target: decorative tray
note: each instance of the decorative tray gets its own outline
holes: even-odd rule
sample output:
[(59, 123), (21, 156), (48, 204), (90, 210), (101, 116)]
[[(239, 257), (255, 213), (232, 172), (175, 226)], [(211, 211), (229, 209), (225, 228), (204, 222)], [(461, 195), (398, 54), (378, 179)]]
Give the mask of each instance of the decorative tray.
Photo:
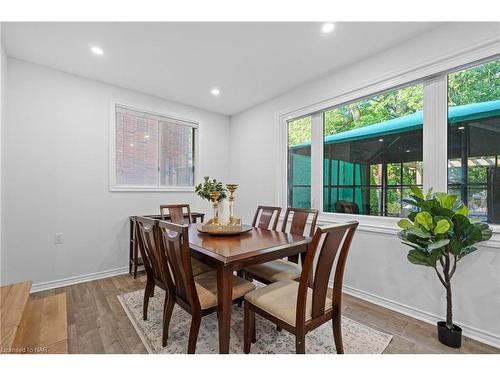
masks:
[(199, 232), (211, 235), (222, 236), (226, 236), (237, 235), (248, 232), (254, 228), (250, 225), (244, 224), (236, 226), (218, 225), (220, 226), (208, 225), (200, 223), (195, 226)]

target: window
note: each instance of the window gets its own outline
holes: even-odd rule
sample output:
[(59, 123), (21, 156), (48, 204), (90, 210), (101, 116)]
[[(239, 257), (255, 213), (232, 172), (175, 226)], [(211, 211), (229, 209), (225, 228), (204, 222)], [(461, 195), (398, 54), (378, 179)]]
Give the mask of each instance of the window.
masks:
[(288, 196), (288, 206), (299, 208), (311, 208), (311, 130), (312, 118), (309, 116), (304, 118), (289, 121), (287, 125), (288, 131), (288, 172), (287, 176)]
[(115, 105), (115, 129), (114, 158), (112, 188), (147, 188), (183, 188), (194, 186), (195, 148), (195, 135), (197, 124), (190, 122), (156, 114), (133, 110), (123, 106)]
[(422, 118), (423, 96), (422, 84), (408, 87), (384, 93), (332, 109), (324, 112), (323, 165), (323, 211), (332, 212), (388, 216), (400, 216), (406, 214), (403, 199), (407, 194), (411, 185), (422, 185)]
[(468, 206), (470, 215), (492, 223), (500, 223), (500, 62), (499, 60), (459, 71), (448, 76), (448, 191), (458, 195), (464, 203)]

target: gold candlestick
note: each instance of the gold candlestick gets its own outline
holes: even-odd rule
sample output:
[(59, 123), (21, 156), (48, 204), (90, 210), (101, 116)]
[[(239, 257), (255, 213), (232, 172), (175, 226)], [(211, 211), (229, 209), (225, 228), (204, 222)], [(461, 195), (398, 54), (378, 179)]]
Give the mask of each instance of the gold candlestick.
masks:
[(220, 192), (215, 191), (210, 193), (210, 197), (213, 204), (214, 212), (214, 216), (209, 222), (210, 224), (215, 225), (220, 225), (218, 211), (218, 201), (220, 197)]
[(229, 198), (229, 221), (228, 225), (239, 225), (241, 224), (241, 220), (234, 217), (234, 194), (239, 185), (236, 184), (226, 184), (227, 189), (230, 193)]

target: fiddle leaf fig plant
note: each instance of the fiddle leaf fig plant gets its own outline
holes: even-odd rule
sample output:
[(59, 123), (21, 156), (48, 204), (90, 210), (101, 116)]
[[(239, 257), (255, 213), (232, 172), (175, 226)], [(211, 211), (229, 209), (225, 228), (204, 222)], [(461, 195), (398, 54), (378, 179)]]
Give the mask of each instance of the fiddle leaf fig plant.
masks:
[(487, 224), (468, 218), (468, 208), (454, 195), (440, 192), (432, 193), (431, 189), (425, 196), (419, 187), (412, 187), (410, 197), (403, 201), (412, 206), (412, 211), (406, 219), (402, 219), (397, 223), (401, 230), (398, 235), (404, 244), (410, 247), (407, 258), (411, 263), (432, 268), (446, 290), (447, 305), (446, 324), (447, 329), (453, 330), (451, 279), (455, 272), (458, 262), (467, 255), (477, 250), (476, 243), (490, 239), (492, 235), (492, 231)]
[(223, 201), (227, 196), (227, 189), (223, 187), (223, 184), (215, 179), (210, 180), (210, 177), (206, 176), (204, 178), (204, 182), (199, 184), (195, 187), (195, 191), (197, 195), (206, 200), (211, 201), (210, 193), (215, 192), (219, 192), (220, 194), (218, 201), (219, 202)]

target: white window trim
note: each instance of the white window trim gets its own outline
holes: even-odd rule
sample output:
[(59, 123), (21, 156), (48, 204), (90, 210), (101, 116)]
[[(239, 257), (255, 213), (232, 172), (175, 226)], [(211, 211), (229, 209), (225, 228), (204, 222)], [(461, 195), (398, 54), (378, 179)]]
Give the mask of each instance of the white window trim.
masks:
[[(287, 182), (288, 121), (309, 115), (313, 117), (311, 145), (311, 163), (318, 159), (320, 152), (322, 160), (322, 122), (319, 130), (314, 121), (316, 115), (329, 108), (335, 107), (389, 90), (421, 82), (428, 94), (428, 100), (424, 99), (424, 121), (427, 121), (423, 137), (424, 171), (424, 189), (433, 186), (435, 190), (447, 190), (447, 147), (436, 147), (435, 144), (447, 144), (447, 116), (445, 120), (437, 115), (431, 117), (425, 109), (431, 106), (433, 110), (447, 106), (447, 74), (455, 70), (463, 69), (468, 65), (475, 65), (488, 60), (500, 57), (499, 44), (500, 38), (492, 38), (477, 46), (461, 50), (433, 61), (388, 75), (379, 77), (364, 85), (338, 95), (298, 107), (277, 112), (279, 139), (278, 149), (277, 202), (283, 207), (287, 207)], [(350, 214), (329, 213), (323, 211), (323, 168), (318, 168), (323, 164), (315, 162), (311, 167), (311, 207), (320, 210), (318, 222), (327, 224), (350, 220), (355, 220), (359, 222), (361, 227), (371, 231), (393, 233), (398, 232), (397, 223), (401, 218)], [(500, 236), (500, 224), (489, 224), (495, 235)], [(429, 166), (437, 161), (436, 167), (426, 167), (426, 159)], [(314, 147), (319, 141), (320, 147)], [(315, 152), (312, 148), (321, 149)], [(500, 239), (494, 239), (495, 244)], [(437, 100), (432, 104), (431, 100)]]
[(109, 192), (195, 192), (195, 186), (163, 187), (118, 185), (116, 182), (116, 106), (124, 107), (131, 110), (142, 112), (185, 122), (192, 124), (193, 128), (197, 129), (194, 140), (195, 144), (194, 157), (194, 181), (198, 180), (199, 158), (199, 129), (200, 125), (199, 121), (188, 119), (181, 115), (172, 113), (168, 113), (161, 110), (128, 103), (122, 100), (114, 99), (110, 101), (110, 116), (108, 137), (109, 151)]

